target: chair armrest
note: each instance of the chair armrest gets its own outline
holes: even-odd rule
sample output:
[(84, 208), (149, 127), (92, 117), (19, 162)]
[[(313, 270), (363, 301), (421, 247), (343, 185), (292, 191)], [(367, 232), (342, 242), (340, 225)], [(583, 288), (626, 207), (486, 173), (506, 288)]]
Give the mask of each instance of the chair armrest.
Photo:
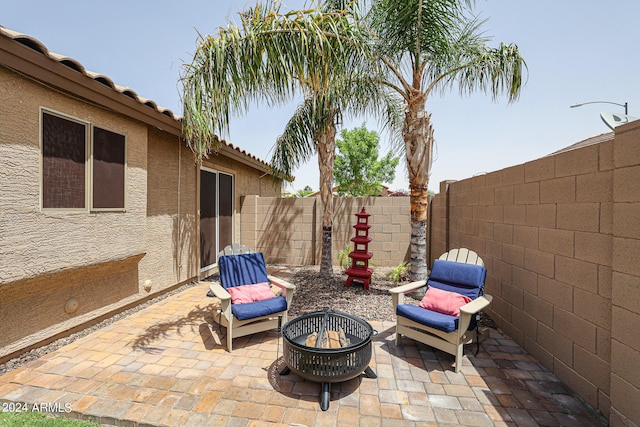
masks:
[(422, 287), (426, 286), (426, 280), (422, 280), (413, 282), (390, 289), (388, 290), (391, 294), (392, 298), (392, 302), (395, 313), (395, 308), (399, 305), (404, 303), (404, 294), (409, 292), (414, 291)]
[(272, 284), (279, 287), (284, 290), (289, 290), (294, 291), (296, 287), (291, 283), (283, 279), (268, 275), (267, 277)]
[(268, 275), (269, 281), (275, 286), (277, 286), (282, 289), (283, 296), (284, 296), (287, 302), (287, 307), (290, 307), (296, 287), (289, 282), (283, 279)]
[(492, 301), (492, 295), (483, 295), (468, 303), (460, 307), (460, 312), (467, 314), (473, 314), (477, 313), (489, 305)]
[(222, 301), (229, 300), (231, 300), (231, 296), (219, 283), (215, 282), (210, 284), (210, 289), (214, 295)]
[(402, 294), (413, 291), (422, 287), (426, 286), (426, 281), (424, 280), (420, 280), (422, 281), (416, 281), (390, 289), (389, 288), (389, 292), (393, 294), (397, 294), (402, 293)]
[(231, 308), (232, 303), (231, 296), (221, 285), (218, 281), (210, 284), (210, 289), (216, 298), (217, 297), (220, 301), (220, 311), (225, 317), (228, 320), (232, 319)]
[(467, 330), (471, 322), (473, 314), (477, 313), (490, 304), (492, 300), (492, 296), (485, 294), (466, 304), (460, 307), (460, 316), (459, 320), (458, 333), (461, 337)]

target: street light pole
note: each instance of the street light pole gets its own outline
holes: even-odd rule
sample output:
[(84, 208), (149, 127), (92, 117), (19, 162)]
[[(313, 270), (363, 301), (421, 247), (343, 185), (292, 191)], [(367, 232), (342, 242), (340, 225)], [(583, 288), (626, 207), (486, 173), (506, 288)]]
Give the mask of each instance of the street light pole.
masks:
[(574, 108), (589, 104), (602, 103), (617, 105), (625, 108), (625, 115), (629, 114), (628, 113), (628, 103), (626, 102), (623, 104), (613, 102), (605, 101), (593, 101), (589, 102), (575, 104), (570, 106), (570, 108)]

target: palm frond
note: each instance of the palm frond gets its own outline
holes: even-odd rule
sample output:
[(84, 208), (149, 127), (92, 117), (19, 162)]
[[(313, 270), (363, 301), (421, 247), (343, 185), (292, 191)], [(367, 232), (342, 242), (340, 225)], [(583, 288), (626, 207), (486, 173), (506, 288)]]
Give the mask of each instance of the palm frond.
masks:
[(467, 21), (452, 41), (446, 54), (440, 55), (429, 63), (423, 76), (427, 95), (432, 89), (439, 88), (442, 92), (457, 85), (462, 95), (466, 95), (478, 90), (490, 94), (494, 100), (500, 95), (507, 94), (509, 102), (515, 101), (518, 97), (522, 87), (522, 83), (526, 69), (526, 64), (517, 46), (501, 43), (498, 48), (491, 48), (486, 45), (491, 40), (482, 33), (481, 27), (484, 22), (477, 19), (472, 19)]
[(219, 29), (215, 37), (209, 36), (201, 38), (192, 62), (184, 67), (184, 73), (182, 77), (184, 114), (183, 125), (185, 136), (192, 149), (201, 156), (205, 156), (217, 142), (216, 131), (226, 136), (230, 116), (244, 114), (254, 102), (264, 102), (268, 105), (281, 105), (293, 98), (298, 91), (306, 96), (324, 90), (332, 84), (336, 75), (353, 73), (354, 67), (363, 67), (363, 58), (371, 57), (370, 47), (364, 40), (351, 15), (344, 10), (323, 12), (316, 8), (281, 13), (279, 6), (273, 3), (267, 3), (241, 12), (241, 26), (230, 24), (225, 28)]
[(277, 171), (284, 176), (292, 176), (294, 171), (316, 153), (317, 135), (326, 127), (328, 122), (334, 119), (329, 112), (323, 110), (321, 103), (317, 98), (306, 98), (298, 107), (286, 125), (283, 134), (278, 137), (272, 152), (270, 164), (273, 172)]

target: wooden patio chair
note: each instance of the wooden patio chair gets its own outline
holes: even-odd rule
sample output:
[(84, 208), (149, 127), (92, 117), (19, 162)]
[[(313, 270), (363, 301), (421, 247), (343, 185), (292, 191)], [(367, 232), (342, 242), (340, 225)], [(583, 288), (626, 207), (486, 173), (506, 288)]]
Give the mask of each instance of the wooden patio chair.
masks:
[[(286, 281), (267, 274), (263, 253), (256, 252), (219, 256), (218, 263), (220, 282), (210, 283), (210, 289), (214, 296), (220, 299), (221, 307), (218, 313), (218, 323), (226, 328), (227, 334), (227, 350), (232, 353), (232, 340), (239, 337), (279, 328), (287, 319), (287, 311), (291, 304), (295, 289), (294, 285)], [(270, 285), (280, 288), (282, 293), (279, 297), (272, 290)]]
[(223, 250), (219, 251), (218, 256), (239, 254), (250, 253), (256, 252), (244, 244), (234, 243), (224, 247)]
[[(491, 303), (493, 297), (484, 294), (484, 286), (486, 271), (482, 259), (474, 252), (467, 249), (455, 249), (444, 254), (435, 262), (427, 280), (414, 282), (391, 289), (392, 300), (397, 317), (395, 345), (400, 345), (403, 335), (455, 356), (455, 372), (460, 372), (462, 361), (464, 344), (478, 342), (481, 338), (478, 333), (477, 314)], [(425, 286), (428, 288), (420, 305), (404, 303), (404, 295)]]

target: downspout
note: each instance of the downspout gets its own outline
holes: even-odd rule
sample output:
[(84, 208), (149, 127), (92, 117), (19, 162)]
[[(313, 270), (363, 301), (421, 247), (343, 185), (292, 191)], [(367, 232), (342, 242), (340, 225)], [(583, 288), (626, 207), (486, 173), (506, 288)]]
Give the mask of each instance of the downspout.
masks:
[(178, 196), (177, 205), (177, 216), (178, 214), (177, 223), (177, 232), (178, 242), (175, 243), (179, 245), (178, 248), (177, 255), (179, 258), (176, 263), (177, 267), (177, 281), (180, 282), (181, 280), (182, 258), (182, 245), (180, 241), (181, 239), (181, 150), (181, 141), (179, 136), (178, 139), (178, 179), (177, 198)]
[(266, 172), (264, 174), (259, 177), (259, 196), (261, 197), (263, 196), (262, 191), (262, 179), (270, 173)]
[(446, 203), (445, 212), (445, 250), (448, 252), (450, 249), (450, 228), (451, 220), (450, 222), (451, 211), (451, 207), (450, 186), (451, 182), (446, 182), (445, 203)]
[(432, 256), (433, 230), (433, 202), (434, 196), (428, 196), (427, 221), (427, 233), (426, 237), (427, 241), (427, 251), (426, 258), (428, 268), (431, 264)]

